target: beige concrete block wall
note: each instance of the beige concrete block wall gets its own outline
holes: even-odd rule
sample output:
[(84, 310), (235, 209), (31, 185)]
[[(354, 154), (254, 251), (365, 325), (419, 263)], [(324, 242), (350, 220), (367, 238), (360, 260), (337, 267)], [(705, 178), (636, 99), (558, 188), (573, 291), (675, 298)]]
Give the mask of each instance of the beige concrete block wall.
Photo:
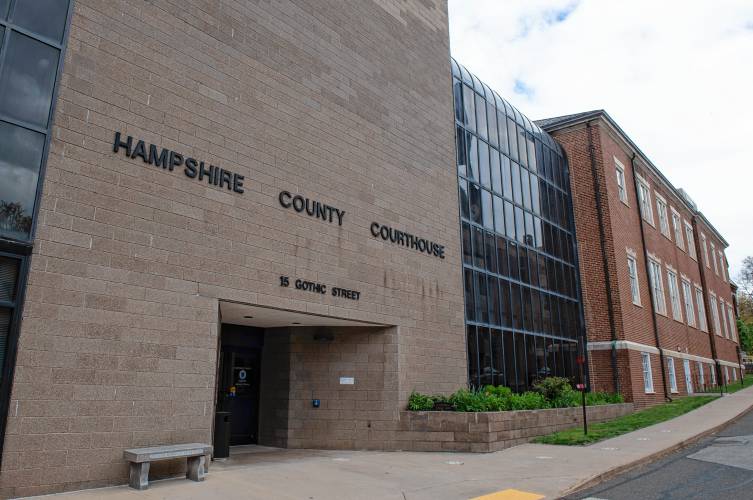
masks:
[[(0, 478), (0, 491), (4, 496), (49, 492), (123, 482), (126, 466), (121, 459), (124, 447), (209, 440), (213, 418), (219, 300), (223, 299), (396, 326), (382, 343), (357, 345), (383, 345), (396, 360), (398, 384), (364, 412), (396, 412), (412, 389), (449, 392), (464, 384), (466, 378), (446, 5), (444, 1), (320, 1), (233, 2), (156, 0), (111, 2), (76, 0), (57, 108), (21, 333)], [(245, 194), (233, 193), (111, 151), (115, 131), (245, 175)], [(374, 239), (368, 229), (374, 220), (446, 245), (445, 260)], [(276, 197), (283, 188), (347, 211), (341, 227), (281, 208)], [(295, 276), (362, 291), (358, 303), (279, 287), (279, 275)], [(387, 366), (378, 352), (368, 363)]]

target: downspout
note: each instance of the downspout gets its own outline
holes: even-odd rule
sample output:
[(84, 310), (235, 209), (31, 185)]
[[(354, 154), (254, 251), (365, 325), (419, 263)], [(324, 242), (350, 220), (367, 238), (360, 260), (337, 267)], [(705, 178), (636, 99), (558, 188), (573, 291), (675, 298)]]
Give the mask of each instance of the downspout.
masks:
[(720, 361), (717, 353), (716, 336), (715, 332), (712, 332), (711, 320), (712, 318), (710, 306), (708, 298), (709, 296), (707, 283), (703, 259), (706, 254), (701, 254), (700, 239), (700, 232), (698, 226), (697, 217), (694, 213), (692, 220), (696, 250), (697, 260), (702, 289), (704, 296), (703, 298), (706, 323), (709, 336), (712, 355), (714, 362), (717, 375), (717, 381), (720, 387), (724, 385), (724, 380), (722, 377), (722, 370)]
[[(649, 257), (645, 237), (643, 217), (641, 212), (640, 201), (638, 201), (636, 207), (638, 212), (640, 233), (646, 272), (649, 294), (650, 295), (652, 324), (654, 333), (655, 341), (659, 354), (663, 390), (666, 400), (673, 401), (667, 388), (666, 372), (664, 352), (661, 346), (655, 307), (655, 300), (649, 268)], [(639, 187), (636, 172), (635, 163), (636, 153), (634, 152), (630, 160), (633, 173), (634, 187), (637, 197), (639, 192)]]
[(598, 172), (592, 133), (592, 127), (590, 122), (586, 122), (588, 138), (588, 145), (594, 189), (594, 193), (598, 220), (600, 244), (603, 264), (603, 270), (605, 281), (606, 296), (608, 303), (607, 309), (610, 328), (611, 344), (611, 359), (614, 391), (618, 394), (621, 394), (619, 379), (617, 356), (617, 336), (615, 324), (612, 296), (611, 283), (606, 247), (605, 225), (602, 204), (601, 193), (598, 178)]

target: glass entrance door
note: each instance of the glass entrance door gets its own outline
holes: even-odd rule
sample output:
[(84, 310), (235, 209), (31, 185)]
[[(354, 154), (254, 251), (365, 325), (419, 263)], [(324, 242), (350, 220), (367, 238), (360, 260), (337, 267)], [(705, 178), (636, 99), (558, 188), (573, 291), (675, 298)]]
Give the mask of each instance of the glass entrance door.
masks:
[(227, 411), (231, 413), (231, 428), (230, 445), (256, 444), (258, 440), (259, 377), (260, 373), (260, 350), (256, 349), (233, 346), (223, 346), (221, 362), (221, 380), (218, 400), (222, 411)]

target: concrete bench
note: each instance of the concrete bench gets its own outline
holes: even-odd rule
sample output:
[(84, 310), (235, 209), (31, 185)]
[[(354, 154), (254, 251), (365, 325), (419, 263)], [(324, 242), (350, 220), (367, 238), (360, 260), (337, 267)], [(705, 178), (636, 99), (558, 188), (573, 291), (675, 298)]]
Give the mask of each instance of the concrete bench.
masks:
[(212, 446), (199, 443), (168, 445), (124, 450), (124, 459), (130, 462), (129, 486), (139, 490), (148, 489), (148, 477), (151, 462), (186, 457), (187, 461), (186, 477), (194, 481), (203, 481), (208, 469), (210, 456), (213, 450)]

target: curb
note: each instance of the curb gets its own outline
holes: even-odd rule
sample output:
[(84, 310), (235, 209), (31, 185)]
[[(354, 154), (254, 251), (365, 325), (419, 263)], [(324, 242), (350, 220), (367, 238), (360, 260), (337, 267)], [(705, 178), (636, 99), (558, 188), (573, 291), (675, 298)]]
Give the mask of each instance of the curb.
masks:
[(589, 478), (585, 479), (571, 487), (561, 494), (555, 499), (562, 499), (567, 496), (575, 494), (583, 490), (593, 487), (614, 477), (646, 464), (659, 460), (677, 451), (688, 447), (709, 436), (718, 432), (725, 427), (735, 422), (749, 412), (753, 410), (753, 402), (751, 404), (725, 422), (713, 427), (662, 450), (617, 467)]

